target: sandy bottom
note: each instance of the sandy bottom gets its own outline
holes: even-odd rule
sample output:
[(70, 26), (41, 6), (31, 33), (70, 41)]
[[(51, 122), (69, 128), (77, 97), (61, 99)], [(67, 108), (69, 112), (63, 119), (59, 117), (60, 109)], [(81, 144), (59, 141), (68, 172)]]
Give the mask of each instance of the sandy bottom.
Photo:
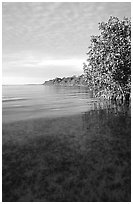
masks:
[(82, 115), (78, 115), (69, 117), (62, 117), (50, 119), (42, 119), (28, 120), (5, 124), (3, 123), (3, 162), (2, 181), (3, 179), (2, 198), (2, 202), (46, 202), (105, 202), (131, 202), (131, 119), (129, 115), (121, 113), (116, 114), (111, 110), (103, 110), (95, 111), (93, 110)]

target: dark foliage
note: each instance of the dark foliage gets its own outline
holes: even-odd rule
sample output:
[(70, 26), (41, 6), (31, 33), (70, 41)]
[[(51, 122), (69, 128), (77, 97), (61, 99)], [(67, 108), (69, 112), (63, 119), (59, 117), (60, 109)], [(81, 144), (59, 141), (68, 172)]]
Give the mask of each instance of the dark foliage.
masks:
[(84, 64), (84, 71), (88, 85), (92, 88), (94, 92), (94, 96), (102, 96), (108, 99), (118, 99), (125, 100), (130, 98), (131, 80), (131, 22), (128, 18), (124, 18), (121, 22), (117, 17), (110, 17), (107, 23), (99, 23), (99, 29), (102, 33), (98, 36), (91, 36), (91, 44), (87, 53), (88, 57), (88, 64)]
[(45, 80), (44, 85), (55, 85), (70, 86), (86, 86), (87, 84), (86, 80), (85, 79), (84, 75), (78, 76), (74, 76), (76, 75), (69, 77), (58, 78), (58, 77), (52, 80), (46, 81)]

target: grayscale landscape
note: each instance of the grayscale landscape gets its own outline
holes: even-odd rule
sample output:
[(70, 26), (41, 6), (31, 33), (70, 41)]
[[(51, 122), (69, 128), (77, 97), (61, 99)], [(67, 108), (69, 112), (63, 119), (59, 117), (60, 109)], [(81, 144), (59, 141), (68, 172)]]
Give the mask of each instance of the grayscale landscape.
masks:
[(2, 201), (6, 202), (131, 202), (131, 3), (127, 2), (38, 2), (2, 2), (2, 59), (3, 57), (2, 66)]

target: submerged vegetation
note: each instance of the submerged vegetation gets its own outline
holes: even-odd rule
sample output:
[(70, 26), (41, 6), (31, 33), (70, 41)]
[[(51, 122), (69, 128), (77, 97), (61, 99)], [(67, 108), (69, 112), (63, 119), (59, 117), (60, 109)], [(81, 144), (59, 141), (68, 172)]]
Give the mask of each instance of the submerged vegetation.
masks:
[(94, 109), (82, 115), (47, 120), (43, 119), (24, 121), (3, 125), (3, 195), (3, 202), (105, 202), (130, 202), (131, 198), (131, 166), (130, 125), (130, 115), (126, 109), (120, 110), (123, 106), (105, 109), (100, 109), (101, 104), (96, 103)]

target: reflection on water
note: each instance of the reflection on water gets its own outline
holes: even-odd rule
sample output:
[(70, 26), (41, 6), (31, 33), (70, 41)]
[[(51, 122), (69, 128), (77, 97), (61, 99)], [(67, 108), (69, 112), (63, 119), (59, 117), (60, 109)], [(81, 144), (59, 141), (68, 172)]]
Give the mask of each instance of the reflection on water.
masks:
[(62, 87), (54, 86), (48, 87), (50, 86), (36, 85), (25, 85), (23, 86), (3, 86), (2, 108), (3, 114), (3, 122), (7, 122), (20, 120), (39, 117), (53, 117), (69, 115), (80, 113), (86, 111), (90, 109), (92, 109), (92, 104), (93, 102), (92, 95), (86, 87)]
[[(103, 109), (108, 113), (111, 109), (115, 114), (121, 111), (126, 111), (125, 107), (114, 104), (107, 102), (99, 101), (93, 98), (92, 99), (92, 94), (87, 87), (63, 87), (55, 86), (31, 85), (24, 85), (22, 86), (3, 86), (2, 106), (3, 116), (3, 122), (9, 122), (27, 119), (38, 118), (44, 117), (45, 118), (63, 116), (67, 116), (81, 113), (85, 113), (84, 115), (88, 114), (92, 114), (92, 110), (97, 110), (97, 113), (101, 113)], [(106, 113), (106, 118), (108, 115)]]

